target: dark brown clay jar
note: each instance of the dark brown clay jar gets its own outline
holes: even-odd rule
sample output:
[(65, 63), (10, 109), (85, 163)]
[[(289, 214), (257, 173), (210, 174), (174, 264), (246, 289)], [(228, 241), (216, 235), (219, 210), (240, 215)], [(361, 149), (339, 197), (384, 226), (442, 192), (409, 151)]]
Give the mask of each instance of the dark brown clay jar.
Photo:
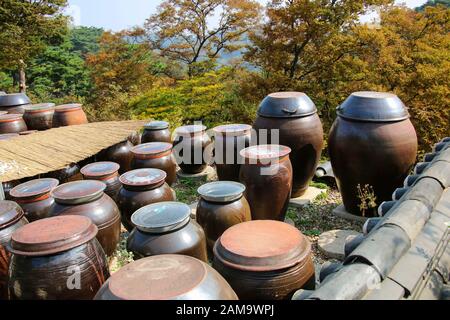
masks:
[(134, 147), (131, 151), (133, 155), (131, 163), (131, 169), (154, 168), (162, 170), (166, 172), (167, 176), (166, 181), (169, 185), (173, 185), (177, 178), (177, 173), (176, 175), (177, 167), (176, 160), (172, 152), (172, 144), (164, 142), (155, 142), (151, 143), (147, 143)]
[(82, 104), (67, 104), (55, 107), (52, 123), (53, 128), (75, 125), (79, 125), (88, 123), (87, 117), (82, 108)]
[(131, 170), (131, 164), (132, 156), (131, 149), (135, 146), (128, 140), (122, 142), (108, 148), (99, 153), (98, 159), (102, 161), (108, 161), (118, 163), (120, 166), (119, 173), (122, 174)]
[(175, 201), (175, 193), (165, 181), (166, 173), (159, 169), (146, 169), (139, 169), (127, 172), (120, 177), (120, 181), (122, 185), (118, 195), (117, 202), (122, 215), (122, 223), (126, 229), (130, 232), (133, 230), (134, 226), (131, 221), (131, 217), (134, 212), (143, 207), (150, 204), (167, 201)]
[(127, 265), (112, 275), (95, 296), (95, 300), (237, 300), (237, 296), (229, 285), (222, 276), (207, 264), (195, 258), (183, 255), (159, 255), (141, 259), (133, 262)]
[(96, 180), (101, 181), (106, 184), (105, 193), (109, 196), (115, 201), (117, 200), (117, 196), (121, 186), (119, 179), (119, 174), (118, 172), (120, 167), (117, 163), (111, 162), (96, 162), (87, 165), (83, 167), (80, 171), (86, 180)]
[(24, 107), (27, 105), (31, 104), (31, 100), (23, 93), (13, 93), (11, 94), (4, 94), (0, 95), (0, 111), (5, 111), (10, 114), (23, 114), (24, 112)]
[(17, 133), (19, 133), (23, 131), (27, 131), (27, 127), (25, 122), (23, 119), (23, 115), (19, 114), (8, 114), (0, 116), (0, 134)]
[(244, 124), (233, 124), (220, 126), (213, 129), (214, 133), (214, 149), (215, 153), (214, 158), (218, 179), (224, 181), (239, 181), (240, 168), (243, 161), (242, 157), (240, 155), (240, 151), (250, 146), (252, 135), (252, 127)]
[(35, 104), (25, 107), (25, 112), (23, 118), (27, 125), (28, 129), (35, 130), (46, 130), (52, 128), (52, 124), (55, 106), (55, 103), (43, 103), (41, 104)]
[(245, 189), (244, 185), (236, 182), (226, 181), (218, 181), (202, 185), (198, 190), (201, 197), (198, 203), (196, 213), (196, 220), (204, 230), (206, 235), (208, 248), (211, 252), (217, 239), (229, 228), (237, 224), (251, 220), (251, 213), (249, 204), (243, 195)]
[(245, 161), (241, 168), (240, 175), (240, 180), (246, 187), (245, 196), (250, 205), (253, 220), (275, 220), (284, 221), (291, 196), (292, 180), (292, 167), (289, 158), (290, 148), (278, 145), (261, 145), (247, 148), (241, 151), (241, 155)]
[[(323, 148), (323, 127), (314, 104), (306, 94), (298, 92), (279, 92), (271, 94), (262, 101), (258, 111), (258, 116), (254, 124), (254, 128), (258, 131), (259, 144), (263, 144), (267, 143), (272, 144), (276, 143), (290, 147), (292, 151), (290, 157), (293, 169), (293, 176), (292, 197), (294, 198), (302, 196), (308, 188), (310, 182), (314, 176), (318, 164), (321, 157), (321, 153)], [(279, 141), (274, 139), (271, 134), (272, 129), (279, 130)], [(267, 129), (267, 141), (260, 136), (262, 133), (261, 129)]]
[(206, 132), (206, 127), (201, 125), (190, 125), (177, 128), (175, 132), (176, 135), (173, 143), (174, 147), (174, 153), (177, 163), (183, 172), (189, 174), (197, 174), (203, 172), (206, 168), (212, 157), (212, 142)]
[(45, 178), (43, 179), (31, 180), (15, 187), (11, 190), (10, 194), (13, 198), (22, 208), (28, 221), (31, 222), (41, 219), (50, 217), (51, 209), (55, 202), (53, 198), (50, 194), (53, 189), (59, 184), (58, 180), (50, 178)]
[(135, 212), (131, 218), (132, 222), (135, 227), (131, 233), (127, 241), (127, 250), (133, 252), (135, 259), (156, 255), (167, 254), (179, 254), (191, 256), (207, 263), (207, 257), (206, 240), (204, 231), (195, 221), (190, 219), (190, 215), (191, 211), (188, 205), (176, 202), (160, 202), (143, 207)]
[(172, 143), (171, 138), (171, 134), (169, 128), (169, 124), (164, 121), (152, 121), (144, 126), (144, 131), (141, 138), (141, 143), (161, 142)]
[[(332, 127), (329, 138), (329, 152), (334, 174), (347, 211), (353, 215), (377, 216), (377, 207), (384, 201), (390, 200), (394, 190), (401, 185), (415, 163), (417, 152), (417, 137), (406, 107), (395, 94), (372, 92), (358, 92), (351, 95), (338, 109), (338, 117)], [(360, 192), (367, 193), (371, 198), (376, 197), (376, 206), (364, 210), (360, 206), (364, 200), (361, 200)]]
[(80, 172), (80, 168), (78, 164), (73, 163), (62, 169), (48, 173), (44, 175), (46, 178), (53, 178), (58, 180), (61, 184), (71, 182), (83, 180), (83, 176)]
[(20, 206), (14, 202), (10, 201), (0, 201), (0, 300), (8, 300), (8, 269), (10, 258), (10, 254), (6, 247), (14, 231), (27, 224), (28, 222), (24, 215), (24, 213)]
[(216, 243), (214, 249), (214, 257), (213, 266), (229, 283), (241, 300), (281, 300), (290, 299), (295, 291), (302, 289), (315, 289), (315, 271), (311, 253), (311, 246), (309, 241), (298, 229), (285, 223), (277, 221), (251, 221), (236, 225), (226, 230)]
[(115, 252), (120, 236), (121, 226), (119, 209), (116, 204), (108, 195), (104, 194), (106, 186), (102, 181), (84, 180), (63, 184), (55, 188), (51, 193), (56, 202), (51, 211), (51, 216), (58, 216), (75, 215), (89, 217), (98, 228), (97, 238), (107, 256), (111, 256)]
[(90, 219), (80, 216), (65, 216), (43, 219), (29, 224), (15, 231), (12, 235), (10, 244), (8, 248), (12, 253), (9, 275), (9, 291), (11, 299), (16, 300), (91, 300), (109, 276), (107, 259), (100, 245), (96, 239), (97, 228)]

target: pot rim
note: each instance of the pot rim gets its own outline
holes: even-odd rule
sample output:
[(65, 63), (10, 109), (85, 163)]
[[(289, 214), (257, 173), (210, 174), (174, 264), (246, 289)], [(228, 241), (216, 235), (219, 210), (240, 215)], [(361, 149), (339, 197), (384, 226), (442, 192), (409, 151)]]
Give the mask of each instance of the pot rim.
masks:
[[(207, 183), (199, 187), (197, 191), (200, 195), (202, 199), (206, 201), (223, 203), (232, 202), (241, 199), (246, 189), (244, 184), (232, 181), (215, 181), (213, 182)], [(229, 188), (225, 192), (224, 188)]]
[(252, 127), (252, 126), (245, 124), (226, 124), (228, 125), (223, 125), (213, 128), (213, 130), (216, 135), (229, 136), (243, 136), (248, 134), (251, 133)]
[(0, 115), (0, 123), (4, 123), (18, 121), (23, 121), (23, 115), (21, 114), (13, 114), (7, 113), (9, 114)]
[(146, 143), (138, 145), (132, 148), (131, 151), (136, 158), (159, 158), (171, 153), (173, 146), (171, 143), (161, 142), (149, 142), (151, 143)]
[(39, 179), (35, 179), (18, 185), (12, 189), (11, 188), (10, 194), (12, 197), (20, 199), (29, 198), (33, 198), (42, 196), (46, 194), (50, 194), (50, 193), (55, 187), (59, 185), (59, 180), (52, 178), (43, 178)]
[[(119, 180), (124, 186), (133, 187), (149, 187), (162, 185), (167, 177), (167, 173), (162, 170), (154, 168), (145, 168), (141, 169), (137, 169), (129, 171), (125, 173), (120, 176)], [(137, 180), (133, 182), (130, 178)]]
[(206, 126), (202, 125), (184, 125), (186, 126), (182, 126), (175, 129), (175, 133), (180, 136), (193, 136), (200, 135), (206, 132), (207, 128)]
[(76, 103), (70, 103), (72, 104), (67, 104), (59, 105), (55, 107), (55, 112), (58, 113), (68, 112), (81, 110), (82, 108), (82, 104)]
[(104, 177), (108, 177), (119, 171), (120, 167), (121, 166), (117, 163), (109, 161), (99, 161), (101, 162), (96, 162), (85, 165), (84, 167), (80, 169), (80, 173), (85, 177), (89, 179), (90, 178), (94, 178), (98, 179)]
[(28, 105), (24, 107), (25, 113), (41, 113), (49, 111), (54, 111), (55, 105), (54, 103), (37, 103), (39, 104), (34, 104)]
[(103, 195), (106, 188), (106, 184), (100, 181), (96, 180), (83, 180), (79, 181), (74, 181), (63, 184), (56, 187), (51, 191), (51, 195), (55, 200), (56, 202), (61, 204), (76, 205), (88, 203), (92, 202), (98, 199)]
[(0, 202), (0, 210), (1, 208), (4, 216), (5, 217), (6, 215), (6, 220), (0, 216), (0, 221), (4, 221), (0, 223), (0, 230), (8, 227), (14, 224), (23, 218), (25, 214), (24, 213), (23, 209), (15, 202), (13, 201), (5, 200)]
[(169, 123), (165, 121), (152, 121), (144, 125), (144, 129), (147, 130), (153, 131), (160, 130), (168, 129), (169, 127)]

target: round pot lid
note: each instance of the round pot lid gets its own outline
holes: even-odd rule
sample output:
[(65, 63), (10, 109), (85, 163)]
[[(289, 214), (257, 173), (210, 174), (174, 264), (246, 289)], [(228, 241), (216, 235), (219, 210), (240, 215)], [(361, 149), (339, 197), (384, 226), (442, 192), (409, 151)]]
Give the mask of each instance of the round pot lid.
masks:
[(186, 125), (188, 126), (183, 126), (178, 128), (175, 130), (176, 134), (183, 136), (190, 136), (202, 133), (206, 131), (207, 127), (203, 125)]
[(96, 178), (110, 175), (116, 173), (120, 169), (120, 165), (114, 162), (104, 161), (106, 162), (97, 162), (89, 164), (83, 167), (80, 171), (83, 176)]
[(188, 205), (178, 202), (160, 202), (142, 207), (133, 214), (131, 218), (132, 223), (136, 226), (136, 228), (143, 232), (154, 233), (163, 233), (176, 230), (187, 224), (190, 220), (190, 215), (191, 211)]
[(317, 108), (313, 102), (305, 93), (299, 92), (276, 92), (268, 95), (261, 103), (258, 110), (258, 115), (265, 117), (283, 118), (300, 117), (308, 116), (317, 113)]
[(39, 179), (29, 181), (21, 184), (15, 187), (10, 191), (10, 195), (15, 198), (25, 198), (41, 196), (50, 192), (57, 186), (58, 186), (59, 182), (57, 179), (49, 178), (45, 178)]
[(54, 110), (55, 106), (55, 104), (53, 103), (38, 103), (40, 104), (35, 104), (29, 105), (24, 107), (25, 111), (26, 112), (30, 112), (30, 113), (46, 111), (50, 110)]
[(0, 115), (0, 122), (9, 122), (21, 120), (23, 119), (23, 115), (21, 114), (7, 114), (3, 115)]
[(147, 130), (163, 130), (168, 128), (169, 127), (169, 123), (164, 121), (152, 121), (144, 125), (144, 128)]
[(3, 140), (8, 140), (19, 136), (19, 134), (17, 133), (11, 133), (7, 134), (0, 134), (0, 141)]
[(165, 153), (171, 150), (172, 150), (173, 146), (172, 144), (163, 142), (153, 142), (149, 143), (141, 144), (132, 148), (131, 151), (134, 154), (140, 156), (144, 156), (157, 155)]
[(74, 104), (70, 104), (60, 105), (56, 107), (55, 108), (55, 112), (62, 112), (73, 111), (81, 109), (82, 105), (83, 104), (72, 103)]
[(20, 206), (16, 203), (12, 201), (8, 201), (6, 200), (4, 201), (0, 201), (0, 230), (5, 228), (15, 223), (21, 219), (24, 215), (24, 213)]
[(31, 102), (31, 100), (23, 93), (14, 93), (10, 94), (6, 94), (0, 95), (0, 107), (8, 107), (24, 105), (32, 103)]
[(214, 256), (224, 264), (235, 269), (250, 271), (269, 271), (278, 270), (291, 267), (305, 260), (310, 254), (311, 250), (311, 246), (309, 242), (298, 229), (288, 224), (278, 221), (262, 220), (260, 221), (250, 221), (236, 225), (226, 230), (216, 243), (214, 247)]
[(71, 204), (69, 205), (82, 204), (87, 203), (95, 200), (102, 196), (104, 191), (106, 188), (106, 184), (100, 181), (94, 180), (83, 180), (81, 181), (75, 181), (66, 183), (59, 186), (53, 189), (51, 193), (52, 197), (55, 198), (55, 201), (62, 204)]
[(125, 266), (111, 276), (106, 283), (110, 292), (116, 299), (129, 300), (171, 300), (182, 299), (185, 295), (199, 287), (207, 277), (208, 270), (206, 264), (195, 258), (183, 255), (158, 255), (137, 260)]
[(120, 182), (124, 185), (133, 187), (137, 187), (158, 185), (164, 182), (167, 176), (166, 172), (162, 170), (153, 168), (146, 168), (142, 169), (138, 169), (127, 172), (120, 176)]
[(91, 240), (96, 236), (98, 229), (88, 217), (69, 215), (67, 216), (61, 216), (39, 220), (21, 227), (12, 234), (10, 244), (8, 248), (12, 253), (27, 256), (37, 256), (48, 255), (66, 251), (81, 245)]
[(243, 184), (235, 182), (229, 181), (217, 181), (205, 184), (199, 187), (197, 191), (204, 200), (214, 202), (230, 202), (241, 198), (246, 188)]
[(266, 161), (278, 159), (282, 158), (290, 154), (291, 150), (289, 147), (280, 145), (257, 145), (244, 149), (240, 151), (240, 155), (244, 158), (252, 160), (260, 161), (262, 160)]
[(250, 133), (251, 133), (252, 127), (252, 126), (245, 124), (231, 124), (227, 125), (224, 125), (215, 127), (213, 130), (216, 134), (224, 135), (229, 136), (239, 136), (246, 135)]
[(401, 100), (394, 94), (390, 93), (366, 91), (356, 92), (350, 95), (337, 109), (338, 116), (346, 119), (371, 122), (383, 122), (400, 121), (409, 118), (408, 110)]

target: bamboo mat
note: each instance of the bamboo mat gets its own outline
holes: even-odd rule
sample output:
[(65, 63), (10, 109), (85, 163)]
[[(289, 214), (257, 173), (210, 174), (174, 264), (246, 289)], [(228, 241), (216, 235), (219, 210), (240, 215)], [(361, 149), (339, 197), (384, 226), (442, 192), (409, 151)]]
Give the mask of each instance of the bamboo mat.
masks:
[(0, 141), (0, 182), (5, 182), (34, 176), (61, 169), (72, 163), (76, 163), (96, 154), (102, 150), (126, 140), (130, 134), (140, 129), (147, 121), (114, 121), (112, 122), (103, 122), (57, 128), (39, 132), (29, 135), (19, 137), (4, 141)]

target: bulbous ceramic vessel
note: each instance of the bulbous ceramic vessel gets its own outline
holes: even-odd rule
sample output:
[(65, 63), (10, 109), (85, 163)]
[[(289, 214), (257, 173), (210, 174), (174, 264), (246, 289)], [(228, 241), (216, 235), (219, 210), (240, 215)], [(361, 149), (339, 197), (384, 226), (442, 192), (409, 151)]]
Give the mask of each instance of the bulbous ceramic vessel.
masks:
[(28, 129), (35, 130), (46, 130), (52, 128), (53, 117), (54, 113), (55, 105), (54, 103), (43, 103), (39, 104), (35, 104), (25, 107), (25, 112), (23, 118), (27, 125)]
[(118, 193), (121, 187), (121, 184), (119, 180), (119, 174), (118, 172), (120, 167), (119, 164), (112, 162), (94, 162), (83, 167), (80, 171), (83, 175), (84, 179), (89, 180), (96, 180), (101, 181), (106, 184), (105, 193), (109, 196), (115, 201), (116, 201)]
[(164, 121), (152, 121), (144, 126), (144, 131), (142, 135), (141, 143), (161, 142), (172, 143), (171, 138), (171, 134), (169, 128), (169, 124)]
[(82, 108), (82, 104), (67, 104), (55, 107), (52, 123), (53, 128), (75, 125), (79, 125), (88, 123), (87, 117)]

